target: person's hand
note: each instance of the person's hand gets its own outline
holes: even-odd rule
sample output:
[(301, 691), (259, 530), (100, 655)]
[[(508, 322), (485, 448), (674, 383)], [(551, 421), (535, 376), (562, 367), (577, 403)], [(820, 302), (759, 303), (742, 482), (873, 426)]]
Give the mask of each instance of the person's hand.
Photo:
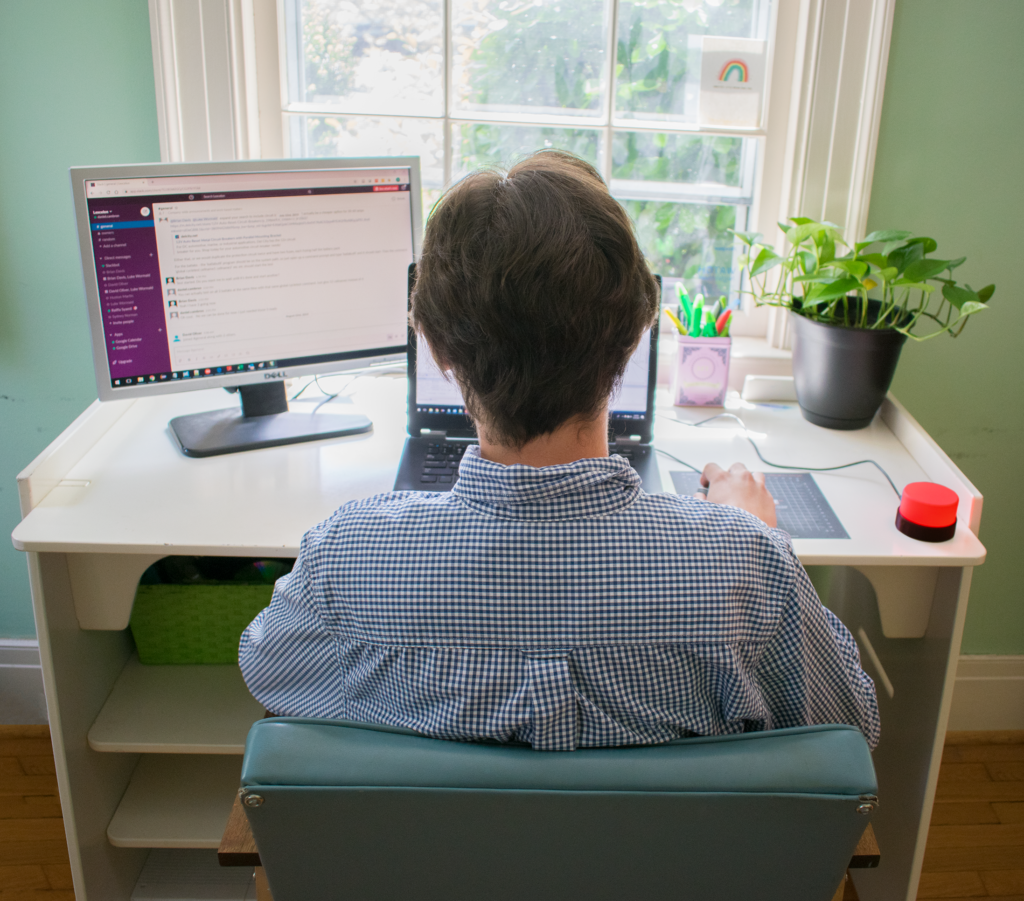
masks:
[(701, 483), (707, 490), (697, 492), (697, 497), (711, 502), (738, 507), (755, 515), (771, 527), (775, 527), (777, 523), (775, 504), (772, 496), (765, 486), (765, 475), (760, 472), (751, 472), (742, 463), (735, 463), (727, 470), (714, 463), (709, 463), (704, 469), (701, 475)]

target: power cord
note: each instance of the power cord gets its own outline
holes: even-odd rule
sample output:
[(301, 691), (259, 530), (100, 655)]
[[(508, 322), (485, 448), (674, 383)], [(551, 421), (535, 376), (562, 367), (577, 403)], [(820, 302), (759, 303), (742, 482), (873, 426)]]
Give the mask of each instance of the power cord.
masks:
[[(902, 496), (891, 477), (877, 461), (870, 459), (866, 459), (830, 467), (819, 467), (797, 466), (775, 463), (767, 460), (749, 434), (749, 430), (744, 421), (737, 415), (730, 413), (721, 413), (693, 423), (671, 417), (667, 419), (681, 425), (698, 428), (715, 420), (726, 418), (734, 420), (740, 425), (744, 432), (743, 436), (753, 448), (759, 460), (767, 466), (779, 469), (813, 472), (829, 472), (866, 464), (873, 465), (884, 477), (898, 497)], [(692, 470), (700, 472), (695, 467), (660, 449), (656, 449), (661, 453), (686, 466)]]

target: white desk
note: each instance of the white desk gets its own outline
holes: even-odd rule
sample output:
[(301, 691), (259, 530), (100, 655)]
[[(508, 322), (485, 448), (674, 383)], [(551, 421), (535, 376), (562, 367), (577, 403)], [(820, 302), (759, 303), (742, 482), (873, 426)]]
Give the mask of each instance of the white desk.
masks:
[[(174, 415), (231, 405), (232, 399), (218, 390), (91, 407), (18, 478), (24, 516), (12, 538), (28, 558), (49, 714), (78, 901), (116, 901), (129, 898), (149, 848), (214, 847), (232, 799), (246, 728), (262, 711), (247, 696), (233, 667), (139, 667), (127, 624), (138, 578), (148, 565), (167, 554), (296, 556), (302, 534), (348, 500), (391, 489), (405, 435), (405, 379), (385, 376), (358, 380), (353, 401), (375, 421), (373, 434), (199, 460), (181, 457), (165, 429)], [(881, 803), (873, 821), (884, 856), (881, 868), (857, 872), (856, 883), (863, 900), (915, 898), (973, 569), (986, 554), (977, 538), (982, 496), (891, 397), (870, 429), (839, 433), (810, 426), (793, 406), (733, 406), (769, 460), (820, 467), (873, 456), (899, 484), (926, 478), (952, 487), (962, 499), (957, 537), (943, 544), (918, 543), (894, 530), (896, 496), (878, 472), (867, 466), (815, 477), (851, 537), (847, 540), (797, 540), (797, 554), (827, 589), (822, 593), (858, 639), (866, 670), (877, 680), (883, 739), (875, 755)], [(712, 460), (761, 468), (739, 429), (726, 419), (697, 430), (670, 420), (697, 420), (714, 412), (671, 407), (665, 397), (658, 407), (655, 444), (699, 467)], [(666, 490), (676, 463), (660, 458)]]

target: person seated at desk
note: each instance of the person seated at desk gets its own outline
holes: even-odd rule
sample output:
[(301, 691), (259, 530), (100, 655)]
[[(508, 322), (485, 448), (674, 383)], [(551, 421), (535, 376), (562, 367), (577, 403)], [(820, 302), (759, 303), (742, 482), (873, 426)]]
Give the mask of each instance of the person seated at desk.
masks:
[(761, 474), (709, 464), (703, 475), (707, 498), (647, 493), (625, 459), (607, 454), (608, 399), (638, 342), (659, 314), (659, 289), (639, 250), (629, 219), (592, 166), (561, 152), (539, 152), (507, 172), (476, 171), (448, 191), (429, 218), (412, 301), (412, 323), (459, 385), (478, 432), (479, 446), (468, 449), (451, 493), (391, 492), (346, 504), (304, 536), (294, 571), (277, 582), (271, 604), (247, 627), (240, 642), (239, 662), (251, 694), (273, 713), (400, 726), (440, 739), (518, 741), (545, 750), (660, 743), (683, 737), (836, 722), (857, 725), (874, 748), (880, 735), (874, 684), (861, 668), (856, 644), (845, 626), (821, 604), (785, 533), (775, 529), (774, 505)]

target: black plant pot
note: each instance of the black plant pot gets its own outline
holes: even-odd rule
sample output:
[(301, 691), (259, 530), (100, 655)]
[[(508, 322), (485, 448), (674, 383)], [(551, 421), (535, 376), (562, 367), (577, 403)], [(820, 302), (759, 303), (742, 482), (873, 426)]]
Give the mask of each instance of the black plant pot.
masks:
[(870, 424), (892, 382), (906, 336), (896, 330), (855, 328), (816, 322), (795, 313), (792, 317), (793, 329), (793, 371), (796, 395), (804, 418), (817, 425), (832, 429), (849, 430), (864, 428)]

